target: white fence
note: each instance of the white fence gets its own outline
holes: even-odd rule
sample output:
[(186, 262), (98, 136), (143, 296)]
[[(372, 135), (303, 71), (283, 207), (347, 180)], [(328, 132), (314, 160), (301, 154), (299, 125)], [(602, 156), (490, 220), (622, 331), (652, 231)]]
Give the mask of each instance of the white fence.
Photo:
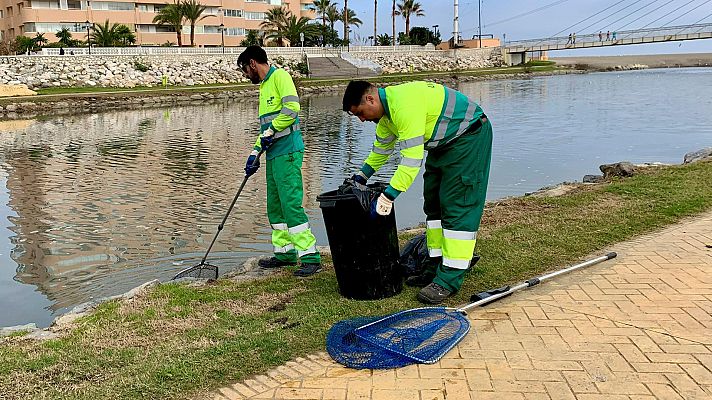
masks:
[[(86, 55), (109, 56), (132, 55), (218, 55), (223, 54), (238, 55), (246, 48), (242, 47), (147, 47), (137, 46), (135, 47), (98, 47), (64, 48), (65, 55)], [(325, 48), (317, 47), (265, 47), (266, 52), (270, 55), (290, 55), (307, 54), (312, 56), (337, 57), (341, 52), (360, 53), (368, 52), (391, 53), (411, 53), (432, 52), (436, 50), (432, 43), (424, 46), (411, 45), (405, 46), (354, 46), (335, 48), (329, 47)], [(43, 48), (39, 55), (48, 56), (59, 56), (60, 48)]]

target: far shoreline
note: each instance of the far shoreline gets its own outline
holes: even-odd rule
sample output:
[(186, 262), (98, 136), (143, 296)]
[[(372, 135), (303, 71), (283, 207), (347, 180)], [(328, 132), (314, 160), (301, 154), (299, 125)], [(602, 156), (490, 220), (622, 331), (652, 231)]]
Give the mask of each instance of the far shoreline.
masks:
[(609, 56), (588, 56), (566, 57), (554, 57), (550, 55), (550, 60), (555, 61), (557, 66), (562, 67), (568, 66), (585, 65), (595, 68), (614, 68), (617, 66), (624, 66), (638, 64), (647, 66), (649, 68), (669, 68), (692, 67), (712, 67), (712, 52), (708, 53), (697, 53), (663, 54), (631, 55)]

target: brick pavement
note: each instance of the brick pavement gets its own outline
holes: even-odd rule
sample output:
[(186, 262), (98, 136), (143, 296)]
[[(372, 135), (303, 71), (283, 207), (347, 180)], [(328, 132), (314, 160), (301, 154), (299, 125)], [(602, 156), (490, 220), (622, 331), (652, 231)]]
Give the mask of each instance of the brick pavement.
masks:
[(417, 400), (524, 399), (581, 400), (712, 399), (712, 249), (705, 247), (712, 244), (712, 212), (665, 230), (614, 246), (609, 250), (618, 251), (618, 258), (552, 280), (471, 313), (472, 330), (455, 349), (434, 365), (414, 365), (395, 370), (372, 371), (347, 369), (333, 362), (325, 352), (298, 359), (260, 376), (223, 388), (210, 396), (216, 399), (330, 399)]

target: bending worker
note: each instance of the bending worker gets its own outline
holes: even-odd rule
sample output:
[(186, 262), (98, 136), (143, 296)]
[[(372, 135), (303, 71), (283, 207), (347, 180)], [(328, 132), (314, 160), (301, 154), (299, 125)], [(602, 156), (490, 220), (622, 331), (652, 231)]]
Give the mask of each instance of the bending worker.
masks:
[(400, 162), (386, 189), (375, 201), (374, 208), (379, 215), (388, 215), (391, 211), (394, 200), (411, 186), (423, 163), (424, 151), (428, 150), (424, 175), (424, 211), (426, 215), (426, 235), (430, 261), (421, 275), (409, 277), (405, 284), (422, 287), (417, 297), (423, 303), (438, 304), (460, 289), (473, 255), (477, 233), (484, 207), (491, 159), (492, 129), (480, 106), (461, 93), (439, 84), (428, 82), (412, 82), (379, 89), (366, 81), (350, 81), (343, 98), (343, 110), (360, 119), (377, 123), (376, 138), (371, 152), (358, 173), (351, 178), (362, 185), (385, 163), (398, 144), (400, 148)]
[(259, 108), (260, 134), (246, 163), (245, 171), (247, 176), (253, 175), (259, 168), (259, 152), (264, 150), (266, 154), (267, 202), (267, 211), (272, 230), (273, 257), (259, 260), (259, 266), (265, 268), (274, 268), (297, 264), (297, 260), (301, 260), (301, 266), (293, 273), (297, 276), (309, 276), (321, 271), (320, 255), (316, 248), (316, 240), (310, 229), (308, 218), (303, 208), (303, 186), (301, 170), (303, 160), (304, 146), (300, 128), (298, 114), (300, 106), (295, 86), (289, 73), (268, 64), (266, 51), (258, 46), (249, 46), (241, 53), (237, 61), (246, 76), (255, 84), (259, 84)]

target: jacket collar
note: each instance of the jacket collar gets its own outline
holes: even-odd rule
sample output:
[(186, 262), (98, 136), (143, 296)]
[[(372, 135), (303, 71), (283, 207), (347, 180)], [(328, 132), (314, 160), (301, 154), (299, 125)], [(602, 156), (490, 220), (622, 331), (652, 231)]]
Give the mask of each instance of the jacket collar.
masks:
[(266, 82), (272, 74), (276, 69), (276, 67), (275, 66), (271, 66), (268, 72), (265, 77), (262, 81), (262, 82)]
[(384, 108), (384, 110), (389, 119), (391, 118), (390, 112), (388, 104), (387, 99), (385, 88), (379, 88), (378, 91), (379, 98)]

